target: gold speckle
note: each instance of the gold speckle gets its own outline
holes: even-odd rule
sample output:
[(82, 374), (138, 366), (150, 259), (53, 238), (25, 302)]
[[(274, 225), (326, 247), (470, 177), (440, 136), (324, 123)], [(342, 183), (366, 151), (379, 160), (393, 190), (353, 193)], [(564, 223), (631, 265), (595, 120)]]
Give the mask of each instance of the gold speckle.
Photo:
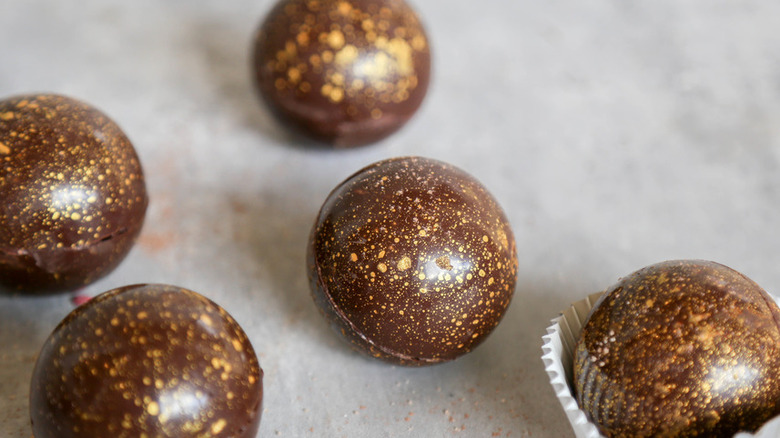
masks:
[(288, 78), (291, 83), (296, 84), (301, 80), (301, 73), (299, 69), (295, 68), (289, 68), (287, 72)]
[[(346, 45), (337, 52), (335, 56), (335, 62), (337, 65), (344, 66), (352, 64), (359, 57), (359, 52), (356, 46), (350, 44)], [(323, 53), (323, 61), (328, 62), (325, 58), (326, 53)], [(331, 54), (331, 58), (333, 58), (332, 52), (326, 51)]]
[(412, 40), (411, 44), (413, 49), (419, 51), (420, 51), (424, 50), (427, 45), (427, 42), (424, 36), (420, 35), (416, 35)]
[(5, 155), (10, 153), (11, 151), (11, 150), (7, 145), (2, 142), (0, 142), (0, 154), (4, 154)]
[(305, 46), (304, 47), (308, 45), (310, 41), (309, 36), (309, 34), (305, 32), (301, 32), (297, 34), (296, 39), (297, 43), (301, 46)]
[(344, 91), (343, 89), (338, 87), (334, 87), (332, 91), (329, 96), (329, 97), (333, 102), (337, 103), (343, 100), (344, 96)]
[(444, 255), (436, 259), (436, 263), (439, 268), (443, 270), (450, 270), (454, 269), (450, 262), (449, 256)]
[(146, 410), (149, 415), (153, 416), (157, 416), (159, 413), (159, 406), (157, 402), (153, 401), (152, 401), (146, 406)]
[(387, 271), (387, 267), (384, 263), (380, 263), (377, 265), (377, 269), (381, 272), (383, 273)]
[(340, 14), (345, 16), (349, 14), (352, 10), (353, 9), (350, 3), (349, 3), (345, 1), (341, 1), (338, 5), (337, 9)]
[(3, 120), (8, 121), (13, 119), (15, 115), (14, 113), (10, 111), (8, 111), (0, 113), (0, 119)]
[(321, 93), (332, 101), (334, 102), (338, 102), (342, 100), (344, 96), (344, 91), (341, 87), (334, 86), (328, 83), (323, 85), (321, 89)]
[(345, 43), (345, 38), (343, 33), (339, 30), (332, 30), (327, 36), (327, 42), (330, 47), (335, 50), (341, 49)]
[(404, 256), (399, 260), (397, 264), (397, 268), (402, 271), (406, 270), (410, 268), (412, 264), (411, 260), (408, 256)]
[(216, 435), (217, 434), (221, 433), (222, 429), (223, 430), (227, 423), (225, 419), (220, 418), (220, 419), (215, 422), (211, 427), (211, 433)]
[(351, 253), (350, 255), (350, 259), (352, 262), (356, 262), (358, 259), (357, 255), (355, 253)]

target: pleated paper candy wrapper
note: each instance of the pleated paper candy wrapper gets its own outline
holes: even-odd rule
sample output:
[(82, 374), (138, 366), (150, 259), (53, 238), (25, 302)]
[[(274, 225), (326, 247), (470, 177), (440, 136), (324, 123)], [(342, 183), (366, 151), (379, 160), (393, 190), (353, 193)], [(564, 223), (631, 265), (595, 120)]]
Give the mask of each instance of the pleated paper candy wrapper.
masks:
[[(542, 359), (551, 384), (571, 424), (577, 438), (597, 438), (604, 437), (598, 431), (596, 425), (589, 421), (584, 412), (578, 406), (573, 391), (573, 351), (589, 312), (603, 292), (599, 292), (573, 304), (551, 321), (551, 325), (547, 329), (547, 334), (543, 336)], [(734, 438), (780, 438), (780, 415), (767, 422), (757, 433), (738, 433)], [(773, 297), (777, 302), (778, 297)]]

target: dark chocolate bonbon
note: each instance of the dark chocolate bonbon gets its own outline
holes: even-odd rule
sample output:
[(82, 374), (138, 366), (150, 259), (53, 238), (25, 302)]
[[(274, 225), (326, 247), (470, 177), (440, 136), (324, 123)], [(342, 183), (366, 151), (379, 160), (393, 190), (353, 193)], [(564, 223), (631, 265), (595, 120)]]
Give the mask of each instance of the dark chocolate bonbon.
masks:
[(313, 2), (304, 0), (281, 0), (270, 12), (258, 31), (254, 46), (254, 75), (261, 95), (276, 115), (315, 139), (338, 146), (357, 146), (377, 141), (389, 135), (404, 125), (420, 106), (426, 93), (430, 75), (430, 52), (428, 39), (417, 15), (403, 0), (326, 0)]
[(13, 97), (0, 101), (0, 286), (30, 292), (47, 292), (74, 289), (94, 281), (114, 269), (128, 253), (141, 230), (148, 201), (142, 169), (133, 146), (119, 127), (102, 112), (84, 103), (65, 96), (40, 94)]
[(113, 290), (100, 295), (74, 310), (59, 324), (45, 343), (34, 368), (31, 385), (30, 410), (34, 436), (38, 438), (100, 437), (200, 437), (255, 438), (261, 415), (263, 373), (251, 344), (243, 330), (224, 309), (195, 292), (168, 285), (134, 285)]
[(770, 418), (780, 413), (780, 311), (772, 298), (755, 283), (736, 271), (714, 262), (681, 260), (658, 263), (635, 272), (608, 289), (592, 310), (585, 324), (574, 354), (574, 381), (578, 403), (605, 436), (697, 436), (730, 437), (740, 431), (754, 431)]
[(382, 161), (362, 169), (335, 188), (324, 203), (315, 223), (309, 243), (308, 265), (313, 298), (332, 325), (360, 350), (381, 359), (406, 365), (426, 365), (452, 360), (470, 351), (489, 335), (504, 315), (514, 291), (517, 268), (515, 241), (509, 223), (498, 203), (479, 182), (462, 170), (438, 161), (415, 156)]

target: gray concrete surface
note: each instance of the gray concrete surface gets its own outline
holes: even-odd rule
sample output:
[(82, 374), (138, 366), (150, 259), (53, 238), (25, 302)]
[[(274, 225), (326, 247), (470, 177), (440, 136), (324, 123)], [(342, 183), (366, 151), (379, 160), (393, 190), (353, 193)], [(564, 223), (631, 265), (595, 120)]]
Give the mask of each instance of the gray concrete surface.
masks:
[[(313, 150), (298, 146), (257, 100), (249, 75), (248, 54), (253, 33), (272, 1), (34, 1), (0, 2), (0, 97), (42, 90), (68, 94), (100, 107), (120, 124), (136, 146), (146, 172), (151, 201), (145, 229), (129, 257), (114, 273), (81, 291), (90, 296), (128, 283), (168, 282), (204, 293), (226, 308), (247, 331), (264, 367), (266, 395), (260, 436), (303, 437), (573, 437), (543, 370), (540, 345), (548, 321), (567, 305), (645, 265), (672, 258), (712, 259), (738, 269), (772, 292), (780, 293), (780, 172), (780, 3), (761, 1), (506, 1), (460, 2), (420, 0), (413, 3), (425, 21), (433, 44), (435, 72), (424, 106), (406, 128), (378, 145), (347, 151)], [(455, 163), (480, 179), (502, 203), (514, 227), (519, 251), (519, 281), (509, 313), (493, 335), (470, 355), (449, 364), (420, 369), (396, 367), (357, 356), (329, 330), (309, 297), (304, 260), (308, 232), (320, 204), (335, 185), (357, 169), (378, 159), (411, 153)], [(31, 437), (27, 403), (29, 379), (38, 349), (59, 320), (74, 308), (70, 295), (35, 297), (0, 295), (0, 437)]]

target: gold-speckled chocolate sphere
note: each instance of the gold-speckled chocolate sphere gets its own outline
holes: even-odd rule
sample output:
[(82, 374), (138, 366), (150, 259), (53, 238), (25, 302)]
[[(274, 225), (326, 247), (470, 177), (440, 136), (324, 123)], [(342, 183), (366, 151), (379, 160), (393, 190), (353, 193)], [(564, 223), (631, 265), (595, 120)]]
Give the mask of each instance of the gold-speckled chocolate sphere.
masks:
[(136, 438), (140, 437), (213, 438), (256, 438), (261, 415), (263, 373), (249, 339), (235, 320), (221, 307), (195, 292), (168, 285), (133, 285), (113, 290), (100, 295), (74, 310), (58, 325), (45, 343), (36, 362), (31, 383), (30, 411), (34, 438)]
[(690, 437), (694, 436), (729, 437), (740, 431), (755, 431), (770, 418), (780, 413), (780, 311), (772, 297), (744, 275), (720, 264), (704, 261), (670, 261), (646, 267), (621, 280), (606, 291), (593, 308), (584, 327), (574, 355), (574, 383), (578, 404), (606, 437)]
[(315, 139), (338, 146), (357, 146), (377, 141), (389, 135), (404, 125), (420, 106), (426, 93), (430, 75), (430, 48), (424, 29), (416, 13), (402, 0), (281, 0), (270, 12), (258, 32), (254, 46), (254, 72), (259, 91), (272, 110), (282, 119)]
[(405, 365), (427, 365), (452, 360), (472, 350), (488, 336), (504, 316), (515, 289), (517, 266), (516, 246), (510, 224), (498, 203), (485, 187), (464, 171), (443, 162), (419, 157), (407, 157), (385, 160), (366, 167), (345, 180), (332, 191), (319, 212), (309, 241), (308, 266), (313, 298), (332, 326), (359, 350), (377, 358)]
[(114, 269), (127, 254), (140, 232), (148, 202), (142, 169), (133, 146), (118, 126), (103, 113), (89, 105), (68, 97), (44, 94), (20, 96), (0, 100), (0, 286), (30, 292), (60, 291), (77, 288), (97, 279)]

